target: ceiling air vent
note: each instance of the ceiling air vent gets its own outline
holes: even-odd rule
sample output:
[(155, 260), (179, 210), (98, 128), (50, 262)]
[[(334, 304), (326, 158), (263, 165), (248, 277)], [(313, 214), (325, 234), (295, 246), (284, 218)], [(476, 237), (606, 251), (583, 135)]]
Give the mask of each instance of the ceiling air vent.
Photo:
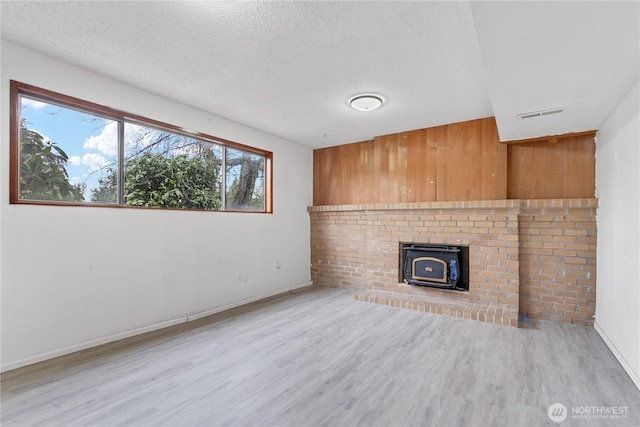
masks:
[(564, 107), (560, 107), (556, 108), (533, 112), (524, 113), (520, 114), (517, 115), (517, 118), (521, 120), (542, 117), (561, 113), (564, 111)]

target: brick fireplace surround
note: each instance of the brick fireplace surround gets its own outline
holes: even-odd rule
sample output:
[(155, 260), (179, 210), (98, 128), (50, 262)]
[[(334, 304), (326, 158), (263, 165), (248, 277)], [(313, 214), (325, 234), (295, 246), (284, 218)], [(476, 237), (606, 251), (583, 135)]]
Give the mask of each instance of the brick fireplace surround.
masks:
[[(596, 265), (596, 199), (548, 199), (544, 200), (510, 200), (323, 206), (308, 207), (311, 221), (311, 277), (314, 284), (357, 289), (356, 300), (517, 327), (519, 316), (524, 319), (543, 319), (592, 326), (595, 309)], [(408, 285), (399, 281), (399, 242), (469, 246), (469, 292), (462, 292)]]

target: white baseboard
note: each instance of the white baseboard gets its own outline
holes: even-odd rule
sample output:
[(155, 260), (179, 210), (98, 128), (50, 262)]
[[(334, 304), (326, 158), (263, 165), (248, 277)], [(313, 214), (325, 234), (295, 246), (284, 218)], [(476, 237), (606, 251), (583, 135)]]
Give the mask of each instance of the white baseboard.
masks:
[(601, 327), (596, 320), (594, 327), (605, 343), (609, 348), (639, 390), (640, 390), (640, 375), (636, 372), (633, 369), (622, 354), (617, 348)]
[(0, 367), (0, 372), (4, 372), (19, 368), (68, 354), (88, 349), (94, 347), (134, 336), (183, 323), (193, 321), (214, 314), (274, 296), (306, 287), (311, 286), (314, 282), (305, 282), (296, 285), (268, 293), (255, 297), (249, 298), (223, 306), (189, 315), (126, 331), (74, 345), (60, 349), (25, 358), (17, 361), (4, 364)]
[(187, 321), (192, 321), (228, 310), (234, 308), (271, 297), (288, 292), (310, 286), (314, 283), (312, 282), (305, 282), (293, 286), (268, 293), (255, 297), (248, 298), (234, 303), (204, 311), (192, 314), (187, 317)]
[(0, 372), (4, 372), (40, 362), (50, 359), (112, 342), (149, 332), (183, 323), (188, 321), (187, 316), (175, 319), (169, 320), (119, 333), (88, 341), (60, 349), (25, 358), (17, 361), (1, 365)]

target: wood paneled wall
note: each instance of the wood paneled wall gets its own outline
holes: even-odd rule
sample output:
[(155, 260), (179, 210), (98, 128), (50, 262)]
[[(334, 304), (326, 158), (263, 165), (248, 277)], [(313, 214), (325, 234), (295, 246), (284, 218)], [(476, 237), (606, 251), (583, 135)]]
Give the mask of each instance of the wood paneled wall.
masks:
[(507, 196), (511, 199), (547, 199), (570, 198), (595, 198), (595, 133), (588, 133), (584, 135), (560, 137), (553, 137), (526, 143), (513, 143), (508, 145), (508, 185)]
[(314, 205), (327, 205), (471, 200), (494, 200), (505, 199), (507, 194), (507, 146), (499, 142), (495, 121), (492, 117), (482, 119), (377, 137), (372, 141), (368, 141), (316, 150), (314, 152)]
[(314, 150), (314, 205), (328, 205), (483, 200), (569, 198), (593, 198), (595, 193), (595, 132), (542, 139), (531, 142), (505, 144), (500, 142), (494, 117), (376, 137), (374, 140)]
[(313, 166), (314, 170), (313, 183), (314, 205), (332, 205), (368, 203), (370, 199), (369, 190), (369, 157), (373, 150), (372, 142), (366, 141), (357, 143), (338, 146), (314, 151), (314, 157)]

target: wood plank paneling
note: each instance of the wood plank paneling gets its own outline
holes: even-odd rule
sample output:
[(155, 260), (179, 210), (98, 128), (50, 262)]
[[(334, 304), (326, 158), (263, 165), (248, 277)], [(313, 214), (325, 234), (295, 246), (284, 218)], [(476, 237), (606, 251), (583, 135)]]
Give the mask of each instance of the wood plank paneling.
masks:
[(417, 132), (413, 133), (409, 132), (406, 134), (407, 140), (407, 193), (406, 202), (415, 202), (417, 197), (416, 190), (418, 158), (422, 155), (422, 142), (421, 140), (422, 132)]
[[(449, 137), (448, 139), (449, 130), (449, 126), (441, 126), (433, 129), (433, 137), (436, 142), (436, 201), (443, 200), (449, 200), (448, 191), (449, 187), (448, 182), (449, 173), (448, 173), (450, 157), (448, 148), (449, 144)], [(443, 159), (449, 159), (446, 161)]]
[(483, 190), (487, 193), (482, 199), (494, 199), (499, 200), (498, 196), (507, 195), (507, 188), (508, 178), (506, 157), (509, 150), (501, 142), (497, 148), (494, 141), (499, 141), (499, 137), (495, 120), (483, 120), (482, 125), (483, 145), (482, 150), (483, 154), (483, 158), (487, 159), (487, 166), (482, 169)]
[(314, 151), (314, 175), (313, 180), (314, 198), (314, 205), (321, 205), (370, 203), (368, 183), (370, 179), (369, 174), (369, 160), (371, 141), (357, 143), (338, 146)]
[(408, 201), (408, 186), (409, 166), (408, 161), (409, 133), (387, 135), (375, 138), (374, 143), (374, 164), (369, 169), (373, 178), (369, 183), (375, 194), (375, 198), (371, 200), (374, 203), (386, 203), (390, 200), (394, 200), (400, 202), (404, 202)]
[(482, 119), (452, 124), (447, 126), (447, 147), (438, 146), (438, 200), (447, 201), (486, 200), (498, 200), (506, 198), (506, 166), (507, 147), (499, 141), (495, 122), (492, 118)]
[(595, 152), (594, 133), (569, 135), (520, 143), (500, 143), (494, 117), (480, 119), (377, 137), (374, 140), (322, 149), (314, 151), (314, 205), (324, 205), (450, 201), (555, 198), (593, 198), (595, 191)]
[(396, 189), (397, 199), (403, 202), (408, 202), (408, 166), (407, 162), (408, 158), (408, 132), (402, 134), (398, 135), (397, 145), (396, 166)]
[(508, 144), (508, 160), (507, 165), (508, 185), (507, 198), (522, 199), (579, 198), (593, 198), (595, 194), (595, 144), (594, 133), (584, 135), (560, 137), (551, 137), (547, 140), (538, 140), (534, 142)]
[(423, 129), (418, 131), (408, 132), (407, 136), (407, 202), (413, 202), (436, 201), (436, 191), (437, 169), (436, 161), (437, 149), (434, 133), (432, 129)]

